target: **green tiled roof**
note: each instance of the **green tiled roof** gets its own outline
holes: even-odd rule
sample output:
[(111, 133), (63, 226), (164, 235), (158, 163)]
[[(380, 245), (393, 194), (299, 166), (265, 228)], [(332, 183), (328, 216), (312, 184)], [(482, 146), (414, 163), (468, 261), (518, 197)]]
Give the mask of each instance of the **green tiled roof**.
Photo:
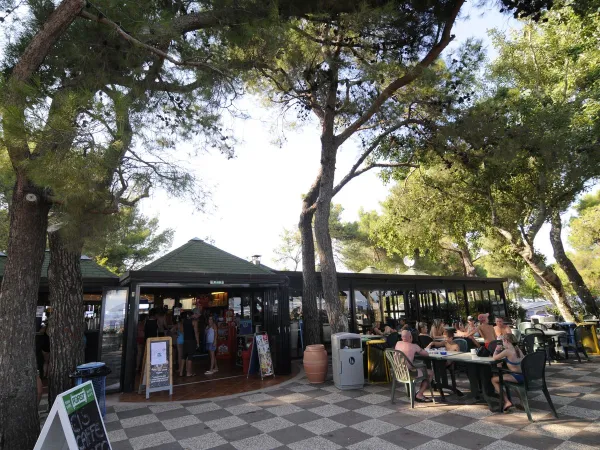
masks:
[[(99, 265), (90, 258), (86, 256), (81, 256), (81, 270), (83, 279), (116, 279), (119, 277), (107, 269)], [(47, 275), (50, 257), (49, 251), (45, 251), (41, 277), (47, 279)], [(7, 258), (6, 254), (0, 252), (0, 277), (4, 275), (4, 270)]]
[(261, 265), (256, 265), (224, 251), (197, 238), (194, 238), (182, 246), (172, 251), (153, 262), (140, 269), (140, 271), (171, 272), (204, 273), (219, 273), (252, 275), (250, 274), (263, 275), (268, 274), (273, 275), (274, 273), (266, 267)]

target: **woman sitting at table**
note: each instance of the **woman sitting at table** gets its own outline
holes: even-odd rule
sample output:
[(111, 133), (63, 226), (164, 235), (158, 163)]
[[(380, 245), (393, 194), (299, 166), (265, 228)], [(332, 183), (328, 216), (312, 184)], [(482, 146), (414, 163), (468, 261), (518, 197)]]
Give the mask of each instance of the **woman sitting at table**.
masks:
[(419, 336), (429, 336), (428, 331), (427, 323), (423, 322), (419, 322), (417, 325), (417, 329), (419, 333)]
[(376, 321), (373, 330), (373, 334), (378, 335), (382, 335), (386, 336), (396, 331), (392, 329), (392, 328), (388, 326), (383, 324), (384, 323), (380, 321)]
[[(501, 336), (502, 344), (497, 346), (493, 356), (494, 360), (505, 361), (508, 369), (513, 373), (511, 374), (504, 374), (503, 378), (504, 380), (518, 383), (523, 383), (524, 377), (521, 371), (521, 362), (524, 356), (521, 351), (516, 345), (517, 341), (515, 336), (512, 334), (506, 334)], [(508, 412), (510, 408), (514, 406), (507, 395), (505, 399), (503, 410), (504, 414)], [(499, 376), (494, 376), (491, 380), (495, 390), (498, 394), (500, 391)]]
[(432, 325), (430, 335), (433, 339), (439, 338), (443, 338), (445, 329), (443, 320), (441, 319), (434, 319)]

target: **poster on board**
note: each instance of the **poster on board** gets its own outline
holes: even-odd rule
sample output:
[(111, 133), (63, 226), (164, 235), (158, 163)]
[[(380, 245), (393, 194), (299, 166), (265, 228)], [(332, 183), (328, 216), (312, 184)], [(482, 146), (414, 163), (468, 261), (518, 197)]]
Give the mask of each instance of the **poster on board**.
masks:
[(89, 381), (58, 395), (48, 416), (33, 450), (86, 450), (90, 449), (105, 450), (112, 450), (111, 446), (93, 388), (92, 382)]
[(146, 398), (149, 398), (149, 393), (165, 390), (169, 390), (171, 395), (173, 391), (172, 354), (171, 355), (172, 341), (171, 337), (147, 338), (143, 362), (143, 376), (137, 393), (142, 393), (144, 387), (146, 391)]
[(257, 334), (255, 337), (256, 344), (255, 347), (257, 351), (259, 362), (261, 377), (269, 376), (274, 374), (273, 370), (273, 366), (269, 343), (268, 335), (266, 334)]

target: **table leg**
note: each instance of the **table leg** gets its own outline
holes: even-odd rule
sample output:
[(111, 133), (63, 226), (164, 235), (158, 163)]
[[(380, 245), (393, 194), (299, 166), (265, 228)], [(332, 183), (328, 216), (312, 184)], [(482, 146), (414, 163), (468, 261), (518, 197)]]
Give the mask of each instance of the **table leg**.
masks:
[(433, 360), (432, 365), (434, 372), (434, 376), (436, 384), (436, 388), (438, 388), (442, 401), (445, 402), (445, 395), (443, 391), (443, 386), (447, 384), (447, 378), (445, 368), (445, 361)]

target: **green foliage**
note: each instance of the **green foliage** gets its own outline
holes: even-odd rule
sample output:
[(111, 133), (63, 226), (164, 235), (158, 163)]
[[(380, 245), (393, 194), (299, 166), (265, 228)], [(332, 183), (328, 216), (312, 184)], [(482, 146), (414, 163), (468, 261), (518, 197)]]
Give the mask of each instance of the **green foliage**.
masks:
[(523, 321), (526, 317), (526, 311), (521, 305), (518, 301), (512, 299), (507, 301), (508, 313), (509, 317), (512, 321), (516, 321), (517, 319)]
[(278, 263), (278, 268), (282, 270), (288, 270), (297, 271), (300, 267), (302, 259), (301, 242), (301, 236), (299, 230), (292, 230), (285, 228), (280, 236), (281, 243), (273, 250), (276, 257), (274, 262)]
[(84, 253), (92, 257), (99, 263), (115, 273), (120, 274), (126, 271), (138, 269), (168, 249), (172, 244), (174, 231), (170, 229), (160, 231), (157, 218), (147, 218), (142, 215), (137, 208), (124, 208), (119, 215), (113, 216), (106, 232), (101, 238), (87, 241), (84, 247)]
[(595, 193), (587, 195), (580, 199), (575, 208), (578, 212), (578, 216), (571, 219), (570, 223), (568, 240), (575, 252), (568, 254), (580, 272), (586, 284), (595, 296), (600, 296), (600, 191), (596, 191)]

